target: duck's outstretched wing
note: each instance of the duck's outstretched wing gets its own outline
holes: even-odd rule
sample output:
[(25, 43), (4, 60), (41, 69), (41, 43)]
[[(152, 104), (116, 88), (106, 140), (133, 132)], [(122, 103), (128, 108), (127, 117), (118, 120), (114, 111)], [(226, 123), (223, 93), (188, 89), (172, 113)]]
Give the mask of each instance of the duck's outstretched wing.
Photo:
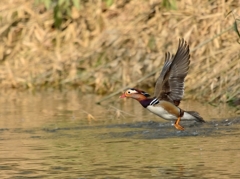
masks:
[(175, 55), (170, 55), (170, 52), (166, 53), (165, 58), (165, 63), (159, 77), (156, 82), (154, 96), (158, 98), (159, 99), (166, 99), (166, 98), (171, 101), (176, 105), (178, 106), (183, 96), (184, 92), (184, 80), (188, 72), (190, 61), (189, 46), (184, 39), (180, 39), (178, 49)]

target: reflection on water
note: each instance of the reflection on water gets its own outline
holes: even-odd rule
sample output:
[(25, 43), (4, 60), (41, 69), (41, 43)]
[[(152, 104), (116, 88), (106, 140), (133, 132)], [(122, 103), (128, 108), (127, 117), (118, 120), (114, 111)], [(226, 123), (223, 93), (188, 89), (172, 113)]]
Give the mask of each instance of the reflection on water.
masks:
[[(131, 100), (123, 101), (116, 96), (116, 101), (99, 106), (94, 103), (99, 97), (92, 95), (85, 95), (75, 92), (61, 92), (52, 91), (40, 93), (2, 93), (0, 101), (1, 105), (0, 112), (1, 116), (0, 125), (0, 166), (1, 178), (25, 178), (29, 177), (46, 178), (152, 178), (240, 178), (239, 167), (240, 163), (239, 118), (234, 118), (232, 110), (226, 106), (214, 107), (193, 102), (184, 102), (180, 105), (187, 110), (198, 110), (209, 123), (198, 126), (187, 125), (184, 132), (175, 131), (170, 122), (158, 118), (142, 108), (136, 101)], [(226, 118), (224, 121), (219, 118)]]

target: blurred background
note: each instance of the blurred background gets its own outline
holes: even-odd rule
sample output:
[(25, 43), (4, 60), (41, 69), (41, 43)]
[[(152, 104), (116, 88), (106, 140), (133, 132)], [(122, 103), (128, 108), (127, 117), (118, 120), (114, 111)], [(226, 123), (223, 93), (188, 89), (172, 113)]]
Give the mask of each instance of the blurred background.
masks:
[(154, 87), (155, 81), (159, 74), (164, 61), (165, 52), (176, 53), (179, 38), (183, 38), (189, 43), (191, 52), (191, 61), (189, 74), (186, 79), (185, 98), (196, 99), (202, 101), (217, 102), (221, 101), (236, 104), (240, 103), (240, 46), (239, 42), (240, 0), (210, 0), (206, 1), (196, 0), (179, 1), (175, 0), (67, 0), (0, 0), (0, 89), (27, 89), (64, 88), (68, 89), (73, 88), (85, 93), (103, 94), (107, 95), (124, 88), (134, 86), (152, 92)]
[[(96, 0), (0, 0), (0, 172), (1, 178), (80, 178), (84, 179), (101, 178), (240, 178), (240, 144), (239, 139), (240, 131), (240, 0)], [(191, 61), (189, 73), (186, 79), (184, 99), (181, 103), (181, 109), (197, 111), (207, 121), (204, 125), (184, 123), (185, 131), (176, 131), (172, 122), (164, 120), (144, 109), (136, 101), (119, 99), (120, 93), (128, 87), (136, 87), (153, 94), (155, 82), (161, 71), (166, 52), (176, 53), (180, 37), (185, 39), (190, 44)]]

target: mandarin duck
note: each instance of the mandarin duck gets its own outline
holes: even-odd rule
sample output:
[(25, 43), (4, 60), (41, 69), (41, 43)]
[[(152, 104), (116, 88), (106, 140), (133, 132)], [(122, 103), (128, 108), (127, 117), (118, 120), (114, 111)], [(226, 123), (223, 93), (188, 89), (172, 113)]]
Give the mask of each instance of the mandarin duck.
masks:
[(127, 89), (119, 98), (132, 98), (140, 102), (143, 107), (148, 109), (151, 112), (164, 119), (169, 120), (175, 120), (174, 127), (179, 130), (184, 130), (184, 127), (180, 125), (180, 120), (191, 120), (203, 123), (205, 122), (198, 112), (192, 111), (185, 111), (179, 107), (180, 101), (182, 100), (184, 92), (184, 80), (188, 72), (190, 61), (189, 46), (184, 39), (180, 39), (178, 49), (175, 55), (171, 55), (168, 51), (165, 55), (165, 62), (162, 69), (161, 73), (156, 82), (154, 94), (154, 97), (152, 97), (147, 93), (141, 90), (133, 88)]

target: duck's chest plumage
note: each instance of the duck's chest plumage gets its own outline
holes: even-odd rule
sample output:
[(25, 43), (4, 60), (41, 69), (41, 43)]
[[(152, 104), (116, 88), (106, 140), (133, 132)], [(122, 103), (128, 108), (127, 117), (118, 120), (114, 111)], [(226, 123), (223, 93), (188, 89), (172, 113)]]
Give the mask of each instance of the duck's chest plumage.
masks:
[(149, 111), (167, 120), (176, 120), (177, 118), (178, 117), (170, 113), (165, 109), (162, 107), (158, 105), (152, 106), (154, 105), (149, 105), (147, 108)]
[(142, 103), (141, 104), (151, 112), (167, 120), (176, 120), (177, 118), (180, 114), (180, 109), (178, 107), (171, 103), (167, 101), (160, 101), (152, 99), (151, 100), (149, 99)]

